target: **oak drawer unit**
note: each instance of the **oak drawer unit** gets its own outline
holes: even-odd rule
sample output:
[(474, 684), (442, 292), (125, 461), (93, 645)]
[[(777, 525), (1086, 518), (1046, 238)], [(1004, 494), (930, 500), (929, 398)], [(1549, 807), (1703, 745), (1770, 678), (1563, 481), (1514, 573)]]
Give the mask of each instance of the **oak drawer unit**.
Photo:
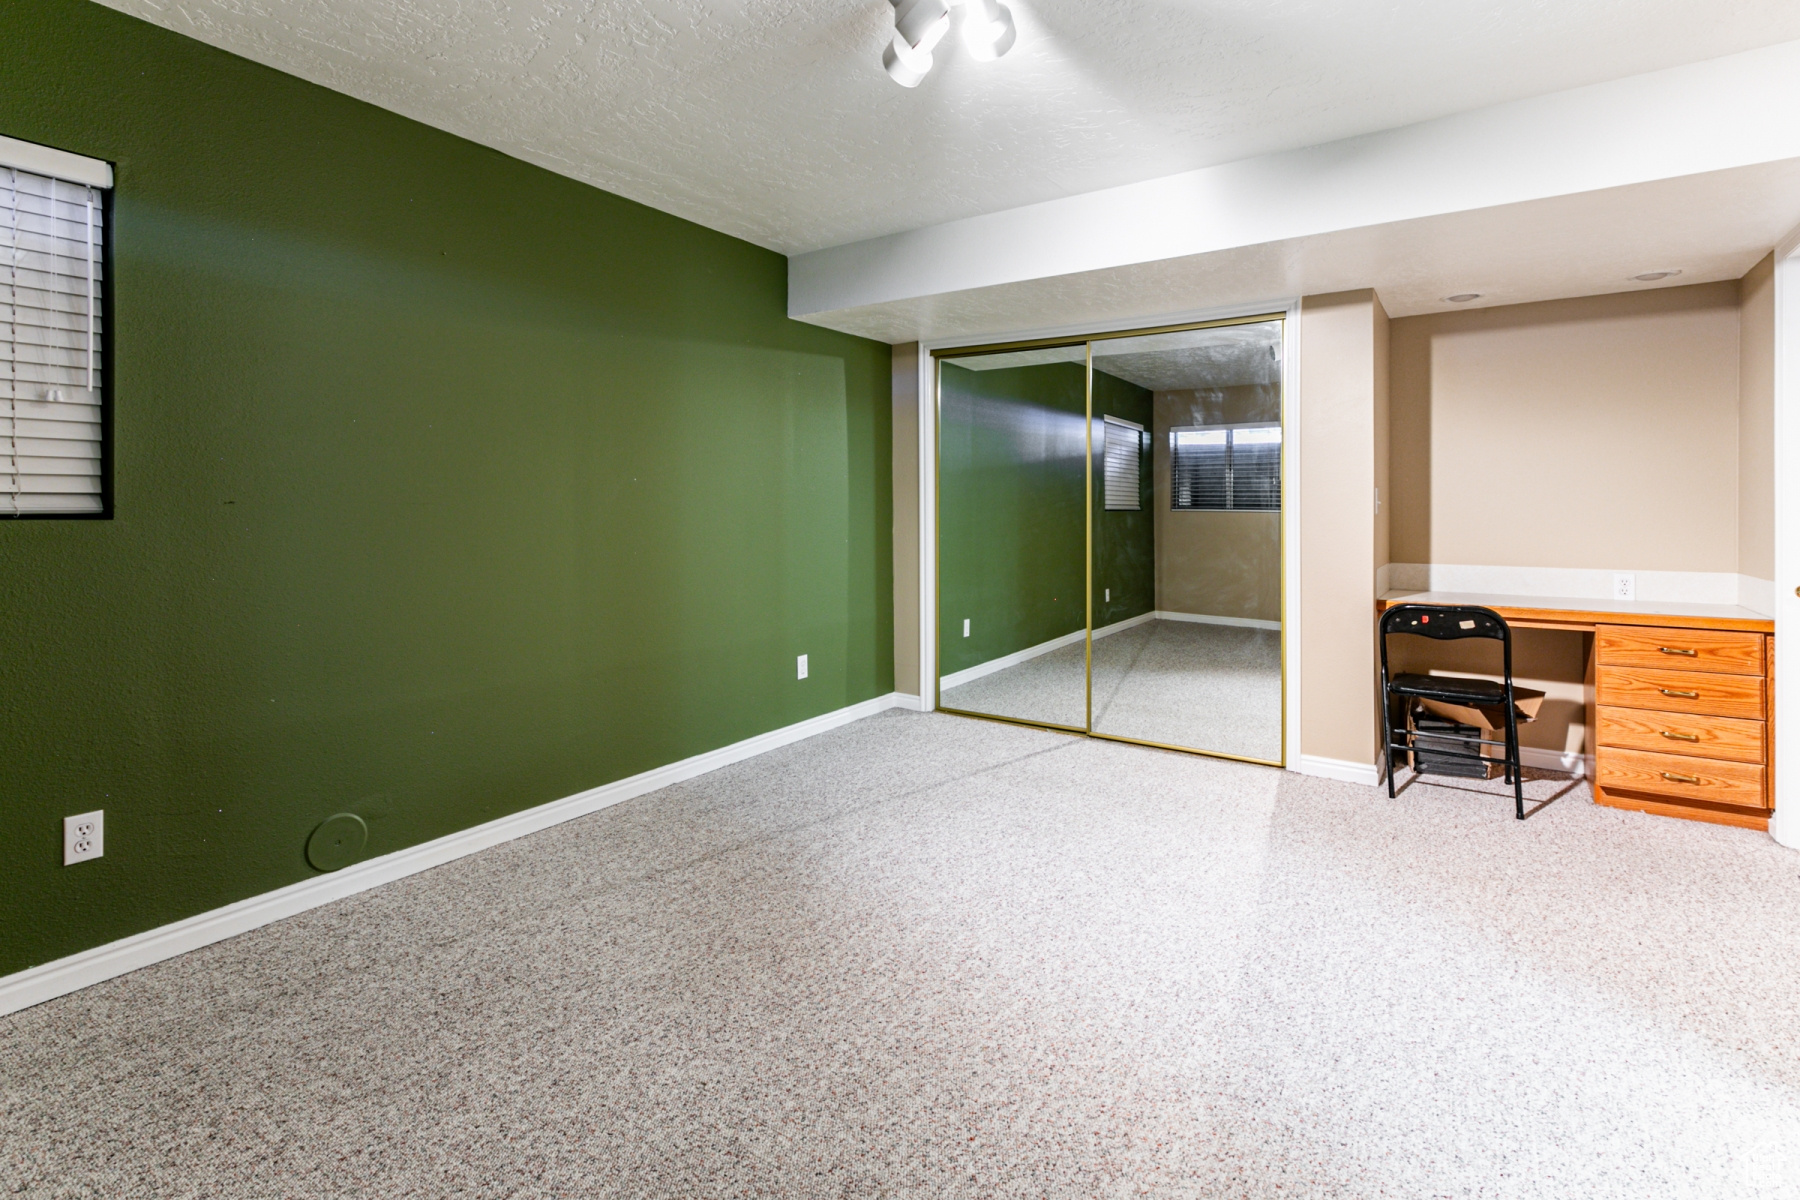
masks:
[(1600, 705), (1682, 713), (1734, 717), (1759, 720), (1764, 716), (1764, 694), (1762, 677), (1605, 666), (1599, 666), (1596, 699)]
[(1598, 803), (1722, 823), (1766, 828), (1772, 792), (1768, 734), (1770, 641), (1764, 633), (1704, 628), (1598, 625), (1593, 646), (1594, 695), (1595, 798)]

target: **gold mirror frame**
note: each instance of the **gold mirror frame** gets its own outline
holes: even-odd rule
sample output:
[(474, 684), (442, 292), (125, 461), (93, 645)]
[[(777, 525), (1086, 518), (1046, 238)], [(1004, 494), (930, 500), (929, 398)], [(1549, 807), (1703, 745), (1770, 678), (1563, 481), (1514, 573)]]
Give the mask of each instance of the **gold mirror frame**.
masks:
[[(1274, 312), (1203, 321), (1070, 336), (937, 348), (932, 350), (932, 398), (934, 419), (932, 528), (931, 535), (933, 594), (933, 709), (963, 716), (1220, 759), (1277, 767), (1286, 766), (1288, 739), (1288, 664), (1287, 513), (1297, 488), (1290, 472), (1288, 373), (1285, 363), (1288, 313)], [(1158, 334), (1183, 332), (1279, 321), (1282, 326), (1283, 366), (1280, 377), (1282, 518), (1278, 528), (1279, 589), (1281, 608), (1280, 652), (1280, 758), (1271, 760), (1096, 732), (1093, 727), (1093, 370), (1093, 346), (1096, 342)], [(942, 701), (941, 467), (943, 427), (941, 360), (1001, 352), (1079, 346), (1085, 347), (1085, 558), (1084, 585), (1086, 728), (946, 707)]]

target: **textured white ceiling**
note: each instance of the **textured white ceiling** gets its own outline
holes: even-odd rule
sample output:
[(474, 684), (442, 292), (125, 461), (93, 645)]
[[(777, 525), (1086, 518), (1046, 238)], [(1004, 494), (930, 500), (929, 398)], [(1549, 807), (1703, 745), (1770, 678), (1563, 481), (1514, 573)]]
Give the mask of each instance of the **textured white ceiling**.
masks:
[(103, 0), (110, 6), (655, 207), (790, 254), (1370, 131), (1800, 37), (1800, 4), (1787, 0), (1406, 0), (1008, 0), (1021, 26), (1017, 48), (997, 64), (974, 64), (947, 43), (938, 68), (918, 90), (901, 90), (882, 74), (877, 56), (893, 25), (888, 0)]

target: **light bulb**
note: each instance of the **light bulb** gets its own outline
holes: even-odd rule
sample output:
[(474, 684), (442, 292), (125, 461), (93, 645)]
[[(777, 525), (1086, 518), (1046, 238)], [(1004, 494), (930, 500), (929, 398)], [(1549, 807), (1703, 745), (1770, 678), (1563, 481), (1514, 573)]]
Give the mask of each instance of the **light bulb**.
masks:
[(883, 55), (883, 67), (895, 81), (905, 87), (916, 87), (933, 66), (932, 50), (948, 31), (951, 21), (947, 0), (891, 0), (895, 8), (896, 33)]
[(1016, 29), (1009, 9), (997, 0), (966, 0), (962, 29), (964, 43), (971, 56), (979, 62), (993, 61), (1008, 52), (1016, 40)]
[(902, 86), (909, 88), (916, 87), (932, 68), (933, 58), (929, 52), (921, 52), (908, 45), (897, 33), (883, 53), (882, 60), (884, 68), (893, 79)]

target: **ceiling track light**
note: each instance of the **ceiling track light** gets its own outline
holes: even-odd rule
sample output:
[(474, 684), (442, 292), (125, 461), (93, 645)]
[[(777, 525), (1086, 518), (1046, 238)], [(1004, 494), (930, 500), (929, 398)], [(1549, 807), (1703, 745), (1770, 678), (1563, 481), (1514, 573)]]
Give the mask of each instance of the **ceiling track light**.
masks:
[(917, 87), (934, 64), (932, 51), (950, 30), (953, 9), (962, 9), (962, 40), (970, 55), (978, 61), (992, 61), (1008, 53), (1016, 40), (1016, 29), (1010, 10), (998, 0), (889, 0), (895, 9), (895, 34), (881, 56), (885, 71), (902, 87)]

